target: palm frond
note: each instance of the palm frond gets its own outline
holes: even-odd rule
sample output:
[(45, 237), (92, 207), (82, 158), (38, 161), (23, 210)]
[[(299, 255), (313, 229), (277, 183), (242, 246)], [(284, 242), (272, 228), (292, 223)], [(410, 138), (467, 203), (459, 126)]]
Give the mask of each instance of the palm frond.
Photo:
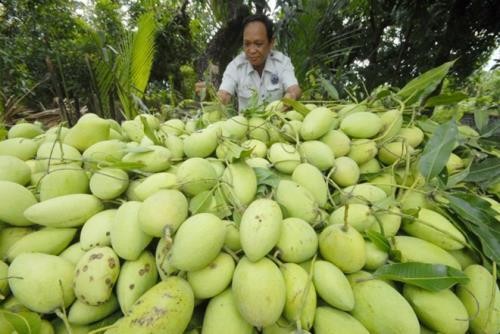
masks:
[(156, 22), (153, 12), (142, 14), (138, 21), (138, 29), (133, 38), (132, 50), (132, 57), (130, 75), (131, 73), (131, 80), (135, 93), (140, 97), (142, 97), (148, 83), (153, 63), (155, 50), (155, 36), (157, 29)]

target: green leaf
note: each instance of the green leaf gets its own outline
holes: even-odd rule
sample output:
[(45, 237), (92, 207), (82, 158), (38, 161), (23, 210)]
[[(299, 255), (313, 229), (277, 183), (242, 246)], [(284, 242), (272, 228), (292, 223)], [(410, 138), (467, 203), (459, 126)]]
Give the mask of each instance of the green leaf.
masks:
[(145, 117), (141, 115), (140, 118), (141, 122), (143, 125), (144, 130), (144, 134), (156, 145), (162, 145), (161, 141), (158, 138), (153, 129), (152, 129), (147, 121), (146, 117)]
[(489, 111), (486, 109), (478, 109), (474, 111), (474, 119), (476, 127), (481, 131), (488, 125), (489, 119)]
[(443, 94), (431, 97), (426, 101), (425, 106), (426, 107), (432, 107), (440, 105), (445, 105), (454, 104), (463, 100), (468, 97), (467, 95), (461, 92), (453, 92), (455, 93), (447, 94)]
[(471, 165), (469, 173), (465, 179), (465, 181), (474, 182), (479, 182), (487, 180), (491, 180), (499, 176), (500, 176), (500, 158), (492, 157), (484, 160), (480, 162), (475, 162)]
[(30, 312), (12, 312), (5, 310), (0, 310), (4, 317), (12, 326), (18, 334), (34, 334), (39, 332), (41, 324), (41, 319), (38, 313)]
[(419, 170), (426, 179), (428, 181), (438, 175), (444, 168), (454, 148), (458, 138), (458, 129), (454, 120), (448, 122), (439, 126), (425, 146), (424, 150), (419, 162)]
[(212, 199), (212, 191), (208, 190), (200, 193), (195, 196), (190, 200), (189, 205), (189, 209), (193, 215), (202, 212), (206, 212), (203, 210), (207, 209), (207, 205), (210, 204), (210, 200)]
[(464, 224), (467, 229), (478, 237), (481, 243), (484, 255), (495, 262), (500, 263), (500, 225), (495, 217), (497, 213), (491, 208), (489, 203), (478, 196), (474, 194), (459, 192), (444, 195), (449, 202), (448, 206)]
[(310, 111), (307, 107), (298, 101), (287, 98), (282, 98), (281, 101), (286, 105), (290, 106), (295, 110), (304, 116), (308, 114)]
[(366, 235), (369, 239), (372, 242), (380, 249), (383, 251), (388, 253), (391, 249), (391, 248), (390, 244), (388, 240), (384, 235), (379, 232), (371, 230), (366, 230)]
[(331, 82), (322, 77), (320, 77), (319, 80), (321, 85), (326, 91), (331, 98), (337, 100), (339, 99), (339, 95), (337, 89), (333, 86)]
[(433, 92), (443, 79), (446, 75), (451, 67), (452, 67), (456, 60), (454, 60), (443, 64), (424, 73), (407, 83), (397, 94), (398, 95), (405, 100), (407, 105), (411, 105), (417, 102), (424, 100), (429, 94)]
[(487, 126), (480, 131), (481, 135), (481, 137), (485, 138), (486, 137), (499, 136), (500, 134), (500, 121), (497, 120), (488, 124)]
[(279, 176), (278, 176), (270, 170), (266, 168), (259, 167), (255, 167), (254, 170), (256, 174), (257, 178), (257, 184), (258, 186), (263, 185), (271, 186), (273, 188), (277, 187), (280, 181), (280, 180)]
[(449, 288), (457, 283), (464, 284), (468, 282), (469, 278), (462, 272), (454, 268), (441, 264), (431, 264), (415, 262), (409, 262), (405, 263), (398, 263), (385, 265), (376, 270), (373, 274), (374, 278), (393, 280), (416, 286), (431, 291), (438, 291)]

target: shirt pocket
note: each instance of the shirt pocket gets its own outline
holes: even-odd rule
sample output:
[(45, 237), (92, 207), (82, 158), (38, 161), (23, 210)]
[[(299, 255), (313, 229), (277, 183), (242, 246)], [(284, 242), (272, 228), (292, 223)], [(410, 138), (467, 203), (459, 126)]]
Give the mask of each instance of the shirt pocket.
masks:
[(266, 87), (266, 91), (267, 95), (266, 100), (268, 102), (270, 102), (278, 100), (282, 98), (284, 94), (283, 86), (279, 83), (275, 84), (271, 83), (267, 83)]

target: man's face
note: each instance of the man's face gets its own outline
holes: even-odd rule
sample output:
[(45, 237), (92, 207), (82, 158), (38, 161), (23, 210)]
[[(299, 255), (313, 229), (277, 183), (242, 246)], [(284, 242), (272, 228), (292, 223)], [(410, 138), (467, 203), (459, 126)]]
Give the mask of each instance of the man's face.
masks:
[(268, 40), (266, 28), (262, 22), (256, 21), (248, 24), (245, 28), (243, 34), (243, 46), (245, 54), (247, 58), (254, 67), (263, 67), (265, 63), (267, 57), (271, 50), (273, 46), (274, 40), (270, 41)]

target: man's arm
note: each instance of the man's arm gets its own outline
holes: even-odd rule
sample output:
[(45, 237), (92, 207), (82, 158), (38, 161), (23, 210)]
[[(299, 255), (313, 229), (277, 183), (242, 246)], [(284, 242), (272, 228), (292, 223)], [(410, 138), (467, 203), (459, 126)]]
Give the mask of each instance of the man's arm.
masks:
[(219, 90), (217, 93), (217, 95), (220, 100), (222, 104), (227, 105), (231, 101), (232, 95), (228, 92), (224, 90)]
[(288, 98), (294, 100), (298, 100), (301, 96), (302, 92), (298, 84), (294, 84), (296, 85), (290, 85), (292, 86), (288, 87), (284, 96), (284, 98)]

